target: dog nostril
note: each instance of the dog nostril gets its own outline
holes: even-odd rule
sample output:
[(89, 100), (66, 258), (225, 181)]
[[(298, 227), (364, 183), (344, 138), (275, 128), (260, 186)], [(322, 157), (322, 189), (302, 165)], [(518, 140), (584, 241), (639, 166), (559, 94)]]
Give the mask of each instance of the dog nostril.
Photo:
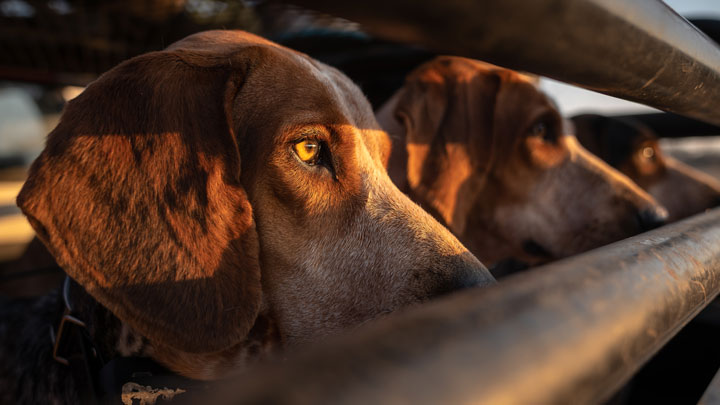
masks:
[(665, 224), (668, 217), (668, 213), (666, 209), (662, 207), (655, 207), (649, 208), (643, 210), (638, 213), (638, 221), (643, 232), (644, 231), (648, 231), (659, 227)]

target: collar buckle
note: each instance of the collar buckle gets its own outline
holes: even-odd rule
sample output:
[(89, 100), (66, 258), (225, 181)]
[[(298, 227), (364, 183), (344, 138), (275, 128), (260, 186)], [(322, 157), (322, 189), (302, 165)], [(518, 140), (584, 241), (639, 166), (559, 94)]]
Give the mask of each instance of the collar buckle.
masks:
[(69, 366), (69, 361), (63, 352), (67, 345), (65, 337), (71, 333), (68, 329), (75, 327), (83, 329), (77, 332), (83, 333), (83, 330), (86, 330), (86, 324), (77, 318), (69, 314), (66, 308), (66, 312), (62, 318), (59, 325), (57, 334), (55, 337), (51, 332), (51, 336), (53, 344), (53, 358), (58, 362), (67, 366)]
[(67, 357), (68, 355), (62, 352), (67, 349), (69, 336), (74, 334), (72, 329), (75, 329), (76, 334), (74, 336), (84, 335), (87, 334), (87, 325), (83, 321), (72, 315), (72, 308), (69, 296), (70, 290), (70, 279), (67, 275), (63, 284), (62, 295), (65, 308), (56, 333), (54, 333), (53, 326), (50, 324), (50, 335), (53, 346), (53, 358), (58, 362), (69, 367), (70, 363)]

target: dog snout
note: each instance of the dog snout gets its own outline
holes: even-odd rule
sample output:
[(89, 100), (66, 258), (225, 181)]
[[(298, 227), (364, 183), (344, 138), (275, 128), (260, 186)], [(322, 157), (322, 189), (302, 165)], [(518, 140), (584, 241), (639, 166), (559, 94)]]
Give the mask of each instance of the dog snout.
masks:
[(434, 274), (440, 274), (437, 278), (435, 285), (429, 295), (432, 298), (440, 296), (460, 290), (469, 288), (486, 286), (496, 283), (495, 279), (491, 275), (485, 266), (469, 252), (451, 258), (449, 263), (446, 263), (444, 272)]
[(649, 207), (641, 210), (637, 215), (637, 219), (641, 229), (643, 232), (651, 230), (659, 227), (663, 225), (667, 222), (668, 216), (668, 211), (664, 207), (658, 206), (653, 207)]

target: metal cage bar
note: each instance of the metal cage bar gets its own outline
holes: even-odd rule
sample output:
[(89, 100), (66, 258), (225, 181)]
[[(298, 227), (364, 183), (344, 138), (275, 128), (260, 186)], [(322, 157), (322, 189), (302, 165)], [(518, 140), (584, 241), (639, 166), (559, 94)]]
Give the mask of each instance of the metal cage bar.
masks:
[(720, 287), (720, 208), (707, 213), (577, 256), (512, 277), (494, 287), (463, 292), (387, 318), (336, 341), (306, 352), (282, 365), (256, 374), (225, 392), (224, 400), (229, 403), (363, 404), (372, 403), (595, 403), (607, 398), (671, 337), (717, 295)]
[(465, 0), (375, 0), (353, 1), (319, 0), (293, 0), (298, 4), (359, 22), (370, 32), (382, 38), (422, 45), (436, 51), (481, 59), (507, 67), (539, 74), (596, 91), (720, 125), (717, 107), (720, 103), (720, 53), (717, 45), (662, 2), (657, 0), (548, 0), (544, 1), (506, 0), (469, 1)]

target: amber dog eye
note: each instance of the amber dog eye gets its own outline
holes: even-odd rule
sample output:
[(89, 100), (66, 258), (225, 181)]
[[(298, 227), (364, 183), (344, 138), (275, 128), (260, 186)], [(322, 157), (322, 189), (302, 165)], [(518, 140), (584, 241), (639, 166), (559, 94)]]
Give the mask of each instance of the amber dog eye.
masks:
[(653, 148), (649, 146), (645, 146), (641, 151), (641, 156), (646, 159), (649, 160), (654, 160), (656, 156), (656, 152), (655, 152), (654, 148)]
[(321, 146), (319, 142), (312, 140), (307, 139), (296, 143), (293, 146), (293, 148), (298, 157), (304, 162), (310, 165), (314, 165), (317, 164), (319, 159)]

